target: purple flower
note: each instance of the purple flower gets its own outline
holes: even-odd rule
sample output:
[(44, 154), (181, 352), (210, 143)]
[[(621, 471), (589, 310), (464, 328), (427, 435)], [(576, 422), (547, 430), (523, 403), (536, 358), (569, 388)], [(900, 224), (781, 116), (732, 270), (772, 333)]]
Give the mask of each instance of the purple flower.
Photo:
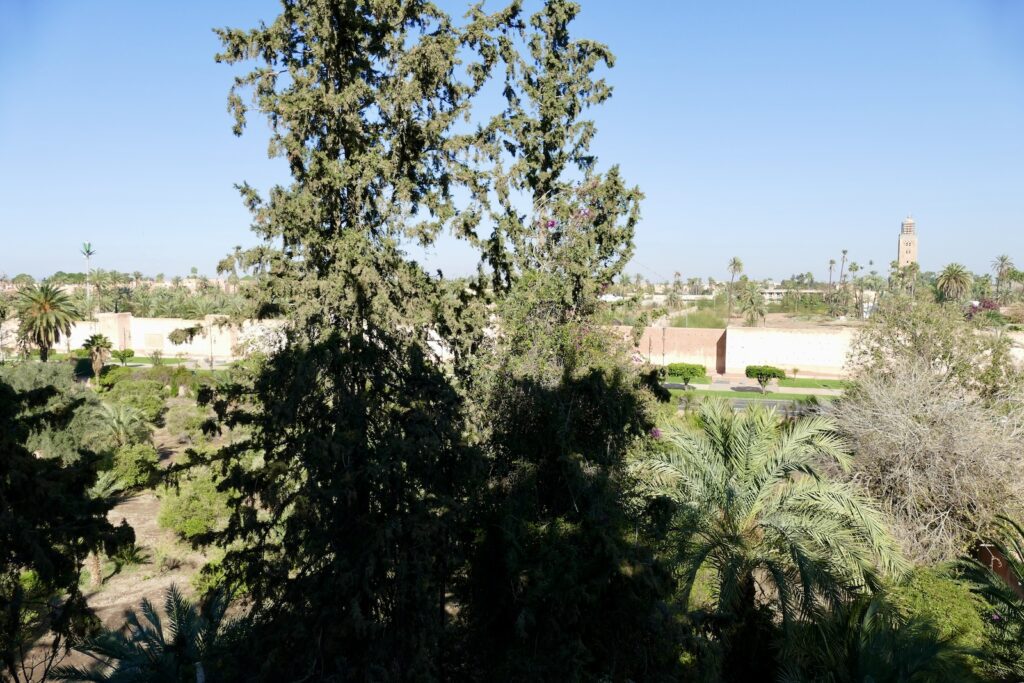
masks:
[(655, 427), (650, 430), (650, 435), (655, 439), (660, 439), (662, 434), (660, 429), (656, 427)]
[(557, 225), (557, 221), (553, 219), (551, 219), (547, 221), (547, 226), (548, 228), (552, 228), (556, 226)]
[(993, 613), (991, 616), (991, 620), (994, 622), (1000, 621), (1001, 620), (1001, 616), (997, 613)]
[(585, 208), (581, 210), (580, 215), (583, 217), (588, 217), (590, 214), (590, 210)]

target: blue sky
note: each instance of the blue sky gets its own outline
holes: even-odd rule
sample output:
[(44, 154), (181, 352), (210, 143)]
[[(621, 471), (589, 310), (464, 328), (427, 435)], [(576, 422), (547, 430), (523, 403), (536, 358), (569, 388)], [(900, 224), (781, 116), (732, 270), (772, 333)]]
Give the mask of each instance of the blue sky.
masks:
[[(586, 0), (575, 32), (610, 44), (619, 61), (607, 76), (616, 89), (612, 101), (592, 113), (600, 129), (595, 149), (604, 167), (615, 162), (646, 194), (632, 271), (651, 278), (724, 276), (727, 259), (739, 255), (753, 277), (781, 277), (810, 270), (825, 278), (828, 260), (847, 247), (853, 260), (884, 270), (894, 255), (900, 220), (910, 211), (919, 223), (922, 265), (927, 271), (956, 260), (979, 272), (999, 253), (1009, 253), (1024, 266), (1024, 2), (1009, 0), (863, 0), (856, 2), (729, 0)], [(283, 179), (280, 163), (266, 158), (266, 126), (255, 120), (241, 140), (232, 136), (225, 101), (233, 71), (212, 61), (218, 46), (212, 26), (249, 26), (278, 12), (273, 0), (156, 2), (0, 0), (0, 272), (41, 274), (83, 268), (77, 246), (89, 239), (98, 251), (95, 267), (186, 274), (192, 265), (211, 275), (217, 261), (236, 244), (250, 244), (249, 219), (232, 185), (244, 180), (262, 188)], [(432, 263), (455, 275), (473, 267), (466, 251), (441, 244), (431, 255)], [(463, 3), (444, 0), (445, 7), (458, 12)]]

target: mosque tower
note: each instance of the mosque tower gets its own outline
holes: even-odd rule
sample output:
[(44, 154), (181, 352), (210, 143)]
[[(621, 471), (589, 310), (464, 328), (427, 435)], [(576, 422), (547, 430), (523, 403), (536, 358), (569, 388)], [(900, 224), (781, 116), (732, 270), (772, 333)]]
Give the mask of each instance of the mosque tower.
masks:
[(915, 221), (909, 216), (901, 222), (901, 231), (899, 237), (899, 241), (897, 262), (899, 267), (904, 267), (918, 261), (918, 240)]

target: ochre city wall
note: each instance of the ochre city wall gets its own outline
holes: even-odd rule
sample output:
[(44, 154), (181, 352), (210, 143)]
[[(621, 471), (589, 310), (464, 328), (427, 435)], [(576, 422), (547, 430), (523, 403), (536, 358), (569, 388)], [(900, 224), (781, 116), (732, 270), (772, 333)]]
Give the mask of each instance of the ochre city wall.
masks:
[[(718, 329), (646, 327), (634, 352), (645, 360), (657, 365), (678, 362), (702, 364), (710, 374), (723, 373), (742, 375), (747, 365), (768, 364), (790, 371), (797, 367), (800, 376), (844, 377), (846, 360), (856, 332), (850, 329), (783, 329), (732, 327), (727, 330)], [(217, 327), (218, 316), (208, 316), (203, 320), (160, 318), (137, 318), (128, 313), (100, 313), (95, 320), (74, 324), (70, 339), (62, 339), (56, 350), (78, 349), (91, 334), (100, 333), (108, 336), (116, 349), (131, 348), (139, 355), (148, 355), (159, 350), (167, 358), (181, 356), (196, 359), (230, 360), (237, 357), (239, 342), (250, 328), (274, 327), (274, 323), (247, 323), (242, 326)], [(189, 343), (174, 346), (167, 337), (173, 330), (201, 325), (206, 333), (197, 336)], [(8, 320), (0, 334), (0, 341), (9, 353), (13, 352), (16, 322)], [(1009, 333), (1014, 344), (1013, 356), (1024, 364), (1024, 333)], [(611, 327), (616, 337), (631, 345), (632, 328), (625, 326)]]
[[(647, 361), (657, 365), (680, 362), (700, 364), (704, 365), (709, 374), (724, 372), (725, 354), (724, 330), (717, 329), (656, 327), (646, 327), (635, 351)], [(619, 337), (631, 344), (632, 328), (627, 326), (617, 326), (612, 328)]]
[[(854, 330), (813, 328), (799, 329), (775, 329), (732, 327), (727, 330), (714, 329), (646, 327), (634, 351), (651, 363), (658, 365), (676, 362), (701, 363), (712, 373), (743, 374), (747, 365), (770, 364), (788, 371), (797, 368), (800, 376), (813, 376), (827, 378), (844, 378), (847, 357), (855, 334)], [(618, 337), (629, 340), (632, 328), (620, 326), (613, 328)]]

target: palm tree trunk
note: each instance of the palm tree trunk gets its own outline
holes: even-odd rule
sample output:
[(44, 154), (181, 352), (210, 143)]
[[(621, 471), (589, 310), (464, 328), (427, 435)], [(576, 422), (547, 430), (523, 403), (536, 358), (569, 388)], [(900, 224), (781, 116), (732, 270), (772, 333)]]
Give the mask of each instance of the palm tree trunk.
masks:
[(728, 290), (728, 305), (727, 312), (726, 327), (730, 325), (733, 301), (733, 297), (732, 293), (733, 289), (733, 282), (736, 274), (732, 274)]
[(99, 552), (98, 550), (90, 553), (88, 558), (90, 577), (90, 584), (92, 588), (97, 588), (101, 587), (103, 582), (102, 573), (102, 566)]
[(40, 358), (41, 362), (48, 362), (49, 347), (40, 346)]

